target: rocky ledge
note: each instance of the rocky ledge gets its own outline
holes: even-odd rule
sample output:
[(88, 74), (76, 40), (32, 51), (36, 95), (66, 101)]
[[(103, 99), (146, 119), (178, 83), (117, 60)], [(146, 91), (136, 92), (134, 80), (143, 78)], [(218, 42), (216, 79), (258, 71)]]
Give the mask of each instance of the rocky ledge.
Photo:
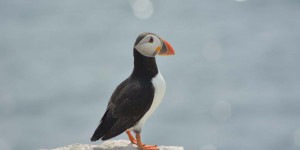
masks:
[[(73, 144), (62, 147), (56, 148), (51, 150), (137, 150), (137, 146), (133, 144), (126, 140), (110, 140), (112, 141), (107, 141), (103, 143), (100, 145), (82, 144)], [(159, 150), (184, 150), (184, 148), (183, 147), (173, 146), (159, 146)]]

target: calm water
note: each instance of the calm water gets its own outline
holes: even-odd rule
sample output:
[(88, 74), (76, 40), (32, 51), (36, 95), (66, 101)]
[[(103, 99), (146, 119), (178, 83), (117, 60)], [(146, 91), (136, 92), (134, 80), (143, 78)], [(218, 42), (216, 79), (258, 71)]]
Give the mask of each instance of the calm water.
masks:
[[(115, 87), (131, 73), (133, 63), (132, 50), (135, 39), (140, 32), (150, 31), (160, 35), (172, 44), (176, 52), (175, 57), (158, 57), (157, 63), (167, 83), (167, 91), (164, 101), (156, 112), (144, 126), (142, 135), (145, 143), (163, 145), (182, 145), (188, 150), (295, 150), (300, 148), (300, 42), (300, 1), (294, 0), (221, 0), (192, 0), (180, 1), (170, 0), (160, 1), (156, 0), (78, 1), (68, 0), (36, 1), (0, 0), (0, 133), (0, 150), (29, 150), (41, 148), (53, 148), (74, 143), (90, 143), (89, 139), (103, 114), (108, 100)], [(124, 134), (115, 139), (128, 138)]]

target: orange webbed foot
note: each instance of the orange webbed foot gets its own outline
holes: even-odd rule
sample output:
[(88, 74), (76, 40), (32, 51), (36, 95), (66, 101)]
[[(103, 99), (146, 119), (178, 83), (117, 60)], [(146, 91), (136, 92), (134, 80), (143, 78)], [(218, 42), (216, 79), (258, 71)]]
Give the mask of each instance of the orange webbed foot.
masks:
[(158, 150), (159, 149), (157, 145), (146, 145), (142, 143), (140, 133), (136, 133), (136, 135), (137, 145), (140, 150)]
[(141, 150), (158, 150), (159, 149), (157, 145), (141, 145), (143, 146), (139, 146), (137, 147)]
[(159, 149), (157, 145), (149, 145), (143, 144), (141, 140), (140, 133), (136, 133), (136, 139), (134, 138), (129, 130), (126, 131), (126, 132), (130, 141), (132, 144), (136, 144), (138, 147), (138, 149), (143, 150), (157, 150)]

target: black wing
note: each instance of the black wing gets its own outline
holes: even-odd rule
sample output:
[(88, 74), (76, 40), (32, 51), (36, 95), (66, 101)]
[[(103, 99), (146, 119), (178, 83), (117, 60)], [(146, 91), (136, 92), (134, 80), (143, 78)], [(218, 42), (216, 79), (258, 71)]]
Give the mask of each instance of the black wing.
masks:
[(154, 97), (154, 88), (151, 82), (152, 81), (148, 81), (139, 79), (134, 79), (129, 77), (129, 78), (122, 82), (115, 90), (108, 104), (107, 109), (101, 120), (99, 125), (95, 131), (93, 137), (92, 135), (91, 141), (95, 141), (100, 139), (105, 140), (112, 138), (120, 134), (126, 130), (134, 126), (144, 115), (150, 108)]

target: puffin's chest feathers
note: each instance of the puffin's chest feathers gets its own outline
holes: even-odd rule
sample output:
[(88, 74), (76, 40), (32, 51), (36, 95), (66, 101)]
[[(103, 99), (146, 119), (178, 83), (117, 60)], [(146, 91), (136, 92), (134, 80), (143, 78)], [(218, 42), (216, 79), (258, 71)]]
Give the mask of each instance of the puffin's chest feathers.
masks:
[(164, 79), (160, 73), (158, 71), (158, 73), (154, 78), (153, 77), (151, 82), (154, 88), (154, 94), (153, 98), (152, 103), (149, 109), (136, 125), (132, 128), (136, 131), (140, 131), (142, 127), (146, 121), (153, 113), (160, 104), (164, 96), (166, 88), (166, 84)]

